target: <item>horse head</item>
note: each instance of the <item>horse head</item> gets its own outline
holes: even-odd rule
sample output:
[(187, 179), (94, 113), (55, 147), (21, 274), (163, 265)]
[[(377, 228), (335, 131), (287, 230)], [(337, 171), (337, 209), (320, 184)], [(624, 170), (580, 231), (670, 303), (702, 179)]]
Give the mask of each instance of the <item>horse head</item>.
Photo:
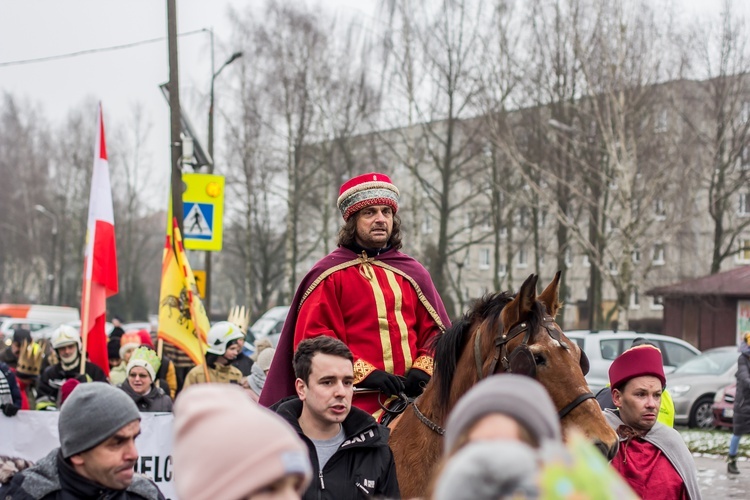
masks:
[(502, 293), (483, 298), (465, 318), (465, 347), (456, 363), (450, 395), (447, 400), (451, 408), (460, 396), (481, 379), (495, 373), (510, 372), (534, 377), (545, 386), (558, 410), (564, 434), (576, 428), (585, 433), (609, 459), (617, 450), (617, 436), (604, 419), (599, 406), (587, 385), (584, 375), (588, 370), (588, 358), (575, 342), (569, 340), (554, 319), (562, 304), (559, 300), (560, 271), (540, 295), (536, 295), (538, 276), (532, 274), (524, 282), (517, 294)]

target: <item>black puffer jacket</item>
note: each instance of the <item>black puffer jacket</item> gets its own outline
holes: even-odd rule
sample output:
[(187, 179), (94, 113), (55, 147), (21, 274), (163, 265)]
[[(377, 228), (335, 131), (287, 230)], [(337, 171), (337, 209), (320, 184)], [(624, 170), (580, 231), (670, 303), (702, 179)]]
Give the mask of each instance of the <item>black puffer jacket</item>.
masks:
[(734, 406), (733, 429), (733, 434), (738, 435), (750, 434), (750, 359), (746, 354), (741, 354), (738, 359), (738, 369), (736, 374), (737, 382)]
[(110, 490), (77, 474), (69, 464), (63, 459), (59, 447), (51, 452), (34, 466), (17, 473), (9, 483), (0, 488), (0, 498), (11, 500), (73, 500), (96, 499), (119, 500), (164, 500), (164, 497), (154, 483), (146, 477), (136, 473), (131, 484), (126, 490)]
[[(37, 402), (37, 410), (48, 408), (54, 408), (58, 400), (59, 391), (64, 382), (69, 379), (74, 378), (81, 380), (83, 377), (80, 375), (78, 366), (71, 370), (64, 370), (60, 363), (45, 368), (38, 381), (37, 386), (38, 395)], [(87, 361), (85, 365), (85, 381), (90, 382), (108, 382), (107, 378), (101, 368), (94, 364)]]
[(128, 379), (119, 386), (136, 404), (140, 412), (172, 412), (173, 403), (170, 397), (160, 388), (152, 385), (150, 391), (144, 395), (139, 394), (134, 391), (130, 385)]
[(298, 421), (302, 411), (302, 402), (296, 397), (279, 403), (275, 409), (295, 430), (308, 447), (310, 459), (313, 467), (313, 480), (303, 496), (304, 500), (316, 500), (329, 499), (333, 500), (366, 498), (373, 497), (400, 498), (393, 456), (388, 444), (389, 430), (375, 421), (372, 416), (354, 406), (343, 423), (345, 440), (321, 472), (313, 442), (304, 435)]

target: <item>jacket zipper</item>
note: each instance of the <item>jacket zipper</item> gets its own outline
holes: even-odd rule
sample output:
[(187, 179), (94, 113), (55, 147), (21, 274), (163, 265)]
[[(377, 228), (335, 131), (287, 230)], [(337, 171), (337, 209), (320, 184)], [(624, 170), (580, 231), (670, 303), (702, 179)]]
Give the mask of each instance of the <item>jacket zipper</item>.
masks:
[(319, 472), (319, 478), (321, 486), (321, 490), (325, 490), (325, 486), (324, 482), (323, 473), (321, 469)]

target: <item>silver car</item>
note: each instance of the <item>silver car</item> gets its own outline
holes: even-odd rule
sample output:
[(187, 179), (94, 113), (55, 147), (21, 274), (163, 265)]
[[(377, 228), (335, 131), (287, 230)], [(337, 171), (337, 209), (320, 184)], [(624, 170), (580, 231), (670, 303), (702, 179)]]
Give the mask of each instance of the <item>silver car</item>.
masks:
[(586, 378), (590, 388), (595, 394), (609, 384), (609, 368), (613, 361), (623, 352), (631, 347), (633, 341), (637, 338), (644, 338), (653, 343), (661, 350), (663, 359), (665, 372), (669, 373), (681, 364), (699, 355), (700, 351), (687, 342), (677, 338), (658, 334), (627, 331), (608, 331), (590, 332), (586, 330), (568, 331), (564, 333), (571, 341), (575, 341), (586, 354), (589, 360), (590, 368)]
[(699, 356), (684, 363), (667, 376), (667, 387), (673, 398), (675, 409), (675, 424), (706, 429), (715, 427), (712, 406), (715, 394), (721, 389), (735, 380), (735, 376), (739, 354), (735, 346), (708, 349)]

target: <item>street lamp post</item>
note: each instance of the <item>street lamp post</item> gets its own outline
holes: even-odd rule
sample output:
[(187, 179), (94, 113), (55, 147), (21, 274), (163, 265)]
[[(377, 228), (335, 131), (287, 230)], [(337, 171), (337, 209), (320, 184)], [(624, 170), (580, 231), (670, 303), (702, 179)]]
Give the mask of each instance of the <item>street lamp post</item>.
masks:
[(47, 278), (49, 282), (49, 292), (48, 303), (54, 306), (55, 269), (56, 251), (58, 230), (57, 217), (43, 206), (38, 204), (33, 207), (36, 211), (48, 217), (52, 220), (52, 241), (51, 256)]
[[(220, 66), (218, 70), (213, 71), (214, 64), (213, 57), (213, 33), (211, 30), (211, 51), (212, 57), (211, 61), (212, 67), (212, 75), (210, 85), (210, 99), (208, 121), (208, 151), (211, 161), (208, 167), (208, 171), (211, 175), (214, 170), (214, 87), (215, 81), (224, 68), (242, 56), (242, 52), (239, 51), (234, 53)], [(206, 250), (204, 263), (205, 273), (205, 293), (204, 304), (206, 310), (210, 318), (211, 304), (211, 252)]]

